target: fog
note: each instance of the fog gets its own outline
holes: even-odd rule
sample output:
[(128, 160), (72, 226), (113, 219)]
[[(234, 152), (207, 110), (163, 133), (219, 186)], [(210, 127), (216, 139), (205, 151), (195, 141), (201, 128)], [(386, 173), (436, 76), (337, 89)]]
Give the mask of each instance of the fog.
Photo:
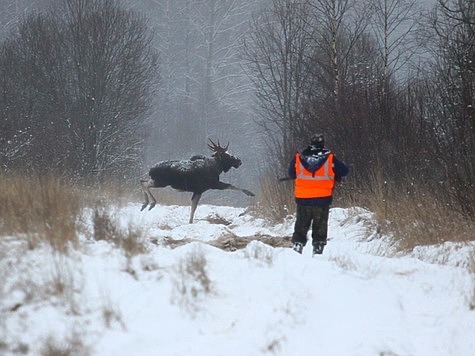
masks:
[[(212, 155), (207, 146), (210, 139), (223, 145), (229, 144), (229, 151), (242, 159), (243, 163), (238, 172), (228, 172), (226, 179), (240, 185), (255, 185), (262, 163), (257, 157), (262, 157), (263, 142), (254, 120), (253, 104), (254, 94), (250, 81), (244, 71), (241, 50), (250, 19), (264, 3), (260, 0), (216, 0), (208, 1), (170, 0), (122, 1), (125, 8), (130, 9), (145, 17), (150, 31), (154, 33), (153, 47), (158, 54), (159, 85), (153, 99), (153, 105), (146, 118), (143, 133), (143, 170), (136, 175), (146, 174), (151, 165), (161, 160), (190, 158), (194, 154)], [(16, 25), (29, 14), (48, 9), (58, 1), (50, 0), (0, 0), (0, 41), (16, 31)]]
[[(254, 121), (254, 92), (250, 81), (245, 72), (245, 62), (242, 56), (242, 48), (249, 25), (249, 20), (259, 9), (264, 2), (253, 0), (227, 0), (199, 1), (180, 0), (176, 1), (134, 1), (130, 6), (135, 10), (145, 12), (151, 28), (156, 34), (155, 46), (159, 53), (160, 73), (160, 87), (156, 99), (156, 105), (148, 120), (149, 129), (146, 133), (145, 167), (161, 160), (176, 159), (186, 159), (195, 154), (211, 155), (207, 147), (210, 139), (223, 145), (229, 144), (229, 151), (242, 159), (243, 164), (238, 171), (233, 170), (223, 175), (222, 180), (256, 189), (260, 172), (262, 168), (263, 142), (259, 129)], [(203, 199), (219, 199), (223, 194), (209, 193)], [(224, 194), (235, 202), (240, 200), (236, 193)]]
[[(247, 63), (243, 53), (243, 46), (249, 39), (250, 21), (266, 8), (269, 1), (255, 0), (129, 0), (121, 2), (125, 8), (135, 11), (146, 19), (149, 30), (155, 34), (152, 45), (158, 56), (159, 84), (153, 98), (153, 104), (147, 115), (142, 133), (143, 148), (142, 169), (137, 176), (146, 174), (150, 166), (159, 161), (173, 159), (187, 159), (196, 154), (210, 155), (207, 145), (210, 139), (223, 145), (229, 144), (229, 151), (242, 159), (243, 165), (237, 170), (233, 170), (223, 176), (223, 180), (251, 189), (257, 190), (259, 178), (267, 168), (274, 165), (274, 159), (266, 144), (273, 133), (272, 128), (264, 128), (257, 124), (260, 115), (256, 102), (256, 92), (249, 76)], [(9, 33), (15, 32), (15, 26), (26, 14), (47, 9), (57, 1), (50, 0), (0, 0), (0, 39), (5, 40)], [(431, 5), (435, 0), (417, 1), (417, 5)], [(277, 135), (273, 139), (278, 142), (281, 138)], [(306, 143), (303, 137), (300, 146)]]

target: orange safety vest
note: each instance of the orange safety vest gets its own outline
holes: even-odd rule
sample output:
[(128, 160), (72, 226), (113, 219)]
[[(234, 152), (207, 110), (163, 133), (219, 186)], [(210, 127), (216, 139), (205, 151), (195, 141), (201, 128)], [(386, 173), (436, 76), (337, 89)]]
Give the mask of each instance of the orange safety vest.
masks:
[(296, 178), (295, 181), (295, 198), (316, 198), (332, 196), (332, 193), (335, 181), (335, 175), (333, 169), (333, 159), (334, 155), (330, 153), (325, 163), (313, 174), (304, 167), (301, 162), (299, 153), (297, 153), (295, 163)]

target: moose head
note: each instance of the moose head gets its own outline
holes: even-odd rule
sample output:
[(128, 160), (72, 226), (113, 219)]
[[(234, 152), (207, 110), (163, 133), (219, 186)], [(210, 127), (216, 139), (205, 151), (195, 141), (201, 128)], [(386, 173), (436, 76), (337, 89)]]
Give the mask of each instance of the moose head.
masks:
[(208, 148), (215, 153), (212, 156), (219, 162), (221, 166), (223, 171), (225, 172), (229, 171), (232, 167), (237, 168), (242, 164), (240, 159), (232, 155), (227, 152), (228, 146), (229, 148), (229, 143), (224, 147), (221, 146), (219, 140), (216, 145), (211, 139), (209, 139), (210, 143), (208, 143)]

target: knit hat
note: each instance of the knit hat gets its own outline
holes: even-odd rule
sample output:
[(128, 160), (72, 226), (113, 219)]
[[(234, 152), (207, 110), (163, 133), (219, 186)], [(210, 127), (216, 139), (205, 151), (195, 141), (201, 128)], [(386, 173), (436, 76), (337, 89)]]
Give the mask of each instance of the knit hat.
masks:
[(311, 140), (311, 145), (313, 145), (319, 147), (323, 147), (324, 145), (324, 137), (322, 133), (316, 133), (312, 135)]

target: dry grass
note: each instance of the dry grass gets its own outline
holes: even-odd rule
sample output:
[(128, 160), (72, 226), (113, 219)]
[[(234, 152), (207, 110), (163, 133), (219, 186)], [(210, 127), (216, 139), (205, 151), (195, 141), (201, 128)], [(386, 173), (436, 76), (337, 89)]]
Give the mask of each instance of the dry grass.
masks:
[(247, 259), (255, 261), (265, 266), (271, 267), (273, 265), (274, 255), (274, 249), (264, 245), (260, 244), (253, 244), (252, 246), (248, 246), (246, 250), (244, 250), (244, 255)]
[(15, 234), (25, 237), (30, 249), (37, 247), (39, 243), (47, 242), (56, 250), (66, 254), (69, 245), (77, 243), (77, 230), (78, 218), (83, 202), (78, 191), (60, 179), (52, 176), (36, 177), (18, 176), (8, 176), (0, 175), (0, 214), (0, 234)]
[(92, 221), (93, 223), (93, 227), (92, 236), (94, 240), (98, 241), (102, 241), (114, 242), (116, 237), (119, 235), (119, 230), (114, 222), (108, 209), (98, 202), (94, 205)]
[(97, 241), (104, 240), (114, 244), (122, 249), (127, 259), (126, 271), (135, 276), (135, 273), (132, 267), (132, 257), (145, 253), (147, 249), (143, 238), (144, 234), (141, 228), (129, 224), (126, 228), (120, 227), (119, 223), (108, 208), (104, 207), (100, 202), (97, 202), (93, 211), (93, 239)]
[(253, 236), (243, 237), (238, 236), (232, 233), (228, 233), (215, 240), (204, 242), (200, 240), (184, 239), (180, 239), (176, 240), (170, 237), (166, 237), (164, 241), (164, 245), (171, 248), (176, 248), (192, 242), (202, 242), (221, 249), (225, 251), (235, 251), (246, 248), (251, 241), (259, 241), (273, 247), (292, 247), (291, 236), (271, 236), (258, 234)]
[(213, 293), (213, 284), (208, 275), (207, 266), (208, 261), (202, 250), (198, 248), (196, 248), (184, 258), (179, 261), (176, 271), (173, 286), (172, 302), (177, 304), (192, 315), (193, 315), (200, 310), (204, 297), (212, 293)]
[(142, 198), (139, 181), (135, 182), (128, 180), (121, 181), (119, 180), (110, 180), (99, 183), (89, 184), (75, 184), (81, 192), (83, 199), (87, 206), (95, 206), (98, 201), (106, 203), (120, 207), (130, 202), (139, 202)]
[(337, 266), (343, 270), (348, 271), (354, 271), (358, 270), (358, 268), (356, 264), (352, 259), (350, 255), (344, 254), (340, 254), (342, 255), (333, 255), (329, 257), (329, 260), (334, 262)]
[(41, 356), (69, 356), (76, 355), (74, 356), (90, 355), (91, 351), (89, 347), (84, 344), (81, 338), (81, 333), (74, 331), (63, 340), (58, 340), (55, 336), (50, 336), (46, 339), (41, 348), (40, 353)]
[(25, 239), (29, 249), (33, 249), (42, 243), (49, 243), (55, 252), (67, 253), (70, 246), (77, 244), (82, 209), (87, 206), (92, 206), (94, 211), (93, 222), (94, 229), (93, 234), (94, 239), (112, 241), (122, 248), (128, 257), (144, 252), (144, 248), (141, 238), (142, 230), (130, 226), (124, 231), (120, 229), (103, 202), (107, 202), (118, 205), (132, 198), (130, 194), (123, 194), (122, 186), (112, 183), (103, 184), (95, 190), (82, 186), (74, 186), (52, 175), (32, 177), (21, 175), (7, 176), (0, 174), (0, 235), (14, 235)]
[(427, 188), (410, 183), (405, 187), (397, 187), (386, 182), (380, 177), (373, 175), (365, 189), (352, 191), (351, 199), (347, 199), (353, 206), (363, 206), (375, 213), (382, 234), (390, 234), (395, 237), (398, 249), (402, 251), (409, 251), (418, 246), (439, 244), (446, 241), (459, 242), (474, 241), (475, 221), (469, 217), (465, 216), (449, 206), (447, 199), (438, 197), (436, 192), (431, 192)]
[(60, 254), (52, 256), (51, 261), (52, 267), (48, 271), (43, 274), (43, 284), (46, 294), (50, 295), (63, 296), (66, 302), (69, 304), (71, 312), (75, 312), (78, 308), (74, 295), (76, 290), (80, 290), (82, 286), (80, 281), (75, 274), (77, 268), (74, 264), (74, 262)]
[(102, 309), (102, 316), (105, 326), (109, 329), (116, 325), (120, 326), (123, 331), (127, 330), (126, 325), (123, 319), (122, 313), (117, 307), (113, 306), (112, 302), (109, 297), (104, 297), (104, 303)]
[[(387, 182), (376, 172), (371, 172), (368, 178), (368, 184), (363, 188), (356, 188), (351, 185), (351, 181), (345, 181), (336, 186), (333, 206), (362, 206), (375, 213), (378, 220), (378, 229), (381, 233), (395, 236), (395, 243), (399, 250), (404, 251), (412, 250), (415, 246), (439, 244), (446, 241), (463, 242), (475, 240), (475, 222), (472, 218), (465, 216), (449, 206), (447, 198), (439, 196), (425, 187), (414, 184), (409, 178), (406, 187), (396, 187)], [(255, 213), (275, 221), (280, 221), (288, 215), (295, 213), (295, 206), (292, 189), (292, 181), (279, 182), (272, 174), (267, 174), (261, 178), (261, 191), (258, 197), (258, 203), (253, 209)]]
[(146, 249), (143, 243), (143, 232), (139, 227), (133, 226), (130, 223), (125, 229), (120, 227), (119, 223), (108, 208), (104, 207), (101, 203), (97, 203), (94, 208), (93, 213), (93, 239), (97, 241), (104, 240), (113, 243), (122, 248), (127, 256), (135, 256), (146, 252)]
[(287, 215), (295, 213), (295, 204), (293, 192), (293, 180), (280, 182), (273, 174), (269, 173), (262, 176), (260, 180), (260, 191), (257, 193), (256, 204), (253, 208), (254, 213), (261, 216), (271, 219), (274, 221), (282, 221)]
[[(472, 249), (471, 259), (470, 263), (469, 272), (473, 275), (474, 279), (474, 283), (475, 281), (475, 245)], [(475, 288), (475, 285), (474, 286)]]

